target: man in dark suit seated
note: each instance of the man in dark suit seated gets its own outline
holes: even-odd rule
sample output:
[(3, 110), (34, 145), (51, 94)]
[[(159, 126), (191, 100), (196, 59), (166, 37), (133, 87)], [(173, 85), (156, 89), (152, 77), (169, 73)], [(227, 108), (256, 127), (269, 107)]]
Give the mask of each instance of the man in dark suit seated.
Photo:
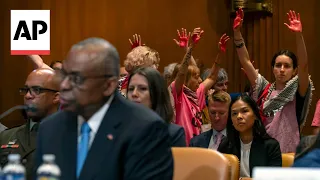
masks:
[(217, 150), (222, 140), (222, 139), (226, 137), (226, 123), (227, 125), (229, 107), (231, 100), (230, 95), (224, 91), (214, 91), (213, 93), (208, 95), (208, 109), (209, 115), (211, 122), (211, 130), (204, 132), (199, 135), (192, 138), (190, 142), (190, 146), (193, 147), (201, 147), (206, 148), (213, 149)]
[(306, 136), (303, 136), (301, 139), (299, 144), (296, 149), (295, 156), (296, 157), (300, 155), (302, 153), (303, 153), (313, 145), (316, 141), (318, 136), (316, 135), (310, 135)]
[(320, 134), (316, 135), (306, 136), (305, 137), (301, 139), (300, 144), (298, 145), (293, 166), (294, 167), (309, 167), (309, 168), (313, 167), (319, 168), (320, 166)]
[(132, 179), (146, 180), (148, 179), (171, 180), (173, 176), (173, 158), (169, 141), (168, 125), (157, 114), (148, 108), (129, 101), (122, 97), (117, 90), (119, 74), (119, 56), (117, 50), (106, 40), (99, 38), (89, 38), (73, 46), (69, 52), (61, 70), (56, 72), (61, 81), (60, 88), (60, 102), (63, 110), (45, 119), (40, 125), (36, 156), (37, 168), (42, 162), (42, 155), (47, 154), (52, 154), (56, 156), (56, 163), (61, 169), (61, 180), (72, 180), (77, 179), (81, 180)]
[(20, 126), (5, 130), (0, 135), (0, 143), (1, 147), (0, 152), (1, 164), (2, 168), (8, 161), (7, 158), (8, 154), (20, 154), (23, 164), (26, 168), (27, 179), (32, 179), (32, 173), (34, 166), (34, 153), (36, 146), (36, 138), (38, 127), (40, 121), (47, 116), (56, 112), (59, 104), (59, 93), (58, 91), (59, 87), (58, 83), (54, 79), (54, 71), (49, 69), (37, 69), (30, 73), (27, 79), (23, 88), (20, 88), (20, 94), (24, 96), (24, 105), (32, 105), (36, 107), (36, 111), (27, 111), (25, 115), (28, 122)]

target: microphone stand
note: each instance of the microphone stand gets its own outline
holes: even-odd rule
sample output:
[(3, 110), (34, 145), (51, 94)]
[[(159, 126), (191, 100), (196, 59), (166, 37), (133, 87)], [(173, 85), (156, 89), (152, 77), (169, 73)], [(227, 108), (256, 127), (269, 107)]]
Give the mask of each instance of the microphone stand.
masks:
[(22, 105), (17, 105), (19, 106), (15, 106), (6, 111), (0, 115), (0, 121), (2, 119), (11, 113), (16, 110), (27, 109), (28, 109), (28, 106)]

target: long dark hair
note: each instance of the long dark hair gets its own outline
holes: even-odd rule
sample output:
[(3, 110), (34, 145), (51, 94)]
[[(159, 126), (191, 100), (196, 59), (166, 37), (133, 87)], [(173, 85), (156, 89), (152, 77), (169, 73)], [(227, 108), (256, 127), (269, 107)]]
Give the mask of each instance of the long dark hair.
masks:
[(256, 103), (250, 96), (245, 93), (242, 93), (242, 94), (233, 100), (232, 101), (229, 107), (229, 115), (227, 125), (227, 135), (229, 142), (229, 147), (240, 147), (240, 142), (239, 140), (240, 136), (238, 131), (234, 128), (231, 117), (231, 108), (234, 103), (240, 100), (241, 100), (247, 104), (251, 108), (257, 119), (255, 119), (253, 126), (253, 135), (254, 139), (266, 140), (271, 138), (267, 133), (260, 116), (258, 107)]
[(174, 114), (170, 99), (168, 90), (167, 85), (164, 79), (158, 71), (153, 68), (149, 67), (143, 67), (134, 71), (130, 76), (128, 82), (128, 84), (130, 84), (131, 78), (136, 74), (142, 75), (143, 76), (147, 79), (149, 88), (151, 102), (152, 106), (152, 110), (153, 110), (168, 123), (171, 123)]

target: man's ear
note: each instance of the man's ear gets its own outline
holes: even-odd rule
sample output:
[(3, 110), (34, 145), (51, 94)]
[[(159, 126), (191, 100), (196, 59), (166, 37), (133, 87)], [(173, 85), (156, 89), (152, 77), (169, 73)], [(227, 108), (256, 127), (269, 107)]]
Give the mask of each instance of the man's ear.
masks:
[(60, 92), (56, 92), (54, 95), (53, 102), (55, 104), (59, 104), (60, 100)]
[(110, 96), (117, 90), (118, 86), (118, 78), (116, 77), (112, 77), (108, 79), (107, 79), (104, 84), (104, 88), (103, 95), (106, 97)]

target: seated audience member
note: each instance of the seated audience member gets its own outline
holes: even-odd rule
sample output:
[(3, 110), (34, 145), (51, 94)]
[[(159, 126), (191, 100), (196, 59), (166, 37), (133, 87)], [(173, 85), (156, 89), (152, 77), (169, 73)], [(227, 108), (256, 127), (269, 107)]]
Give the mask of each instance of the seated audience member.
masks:
[(309, 135), (307, 136), (303, 136), (300, 141), (299, 146), (298, 144), (295, 154), (296, 159), (298, 157), (311, 147), (315, 142), (317, 138), (317, 135)]
[(226, 136), (226, 126), (228, 118), (228, 112), (231, 99), (229, 94), (223, 91), (214, 91), (214, 92), (208, 95), (208, 106), (209, 114), (211, 122), (211, 127), (212, 129), (206, 132), (204, 132), (199, 135), (192, 138), (190, 142), (190, 146), (193, 147), (201, 147), (206, 148), (213, 149), (217, 150), (221, 142)]
[(128, 99), (137, 103), (140, 103), (153, 110), (166, 122), (169, 124), (169, 129), (170, 141), (172, 146), (177, 146), (184, 147), (186, 146), (184, 129), (180, 125), (172, 124), (173, 114), (173, 109), (170, 102), (169, 93), (164, 79), (158, 71), (150, 67), (140, 68), (135, 71), (130, 75), (129, 79), (129, 83), (127, 91), (127, 97)]
[(51, 68), (56, 70), (57, 69), (61, 69), (62, 67), (62, 61), (53, 61), (50, 65)]
[(125, 67), (120, 67), (120, 74), (118, 82), (118, 88), (121, 94), (122, 94), (125, 98), (126, 94), (120, 91), (122, 86), (123, 82), (128, 80), (128, 73), (125, 69)]
[(314, 138), (311, 138), (309, 146), (301, 151), (300, 153), (296, 155), (293, 167), (314, 167), (319, 168), (320, 166), (320, 136), (319, 134), (316, 136), (311, 136)]
[(125, 69), (125, 67), (120, 67), (120, 78), (122, 78), (128, 75), (128, 73)]
[(316, 111), (315, 109), (313, 120), (311, 125), (313, 128), (313, 134), (316, 135), (319, 133), (320, 125), (320, 100), (318, 100), (316, 107)]
[(167, 87), (168, 85), (168, 90), (171, 104), (173, 108), (173, 112), (174, 114), (172, 122), (175, 123), (176, 113), (174, 103), (174, 98), (172, 94), (172, 90), (170, 86), (170, 84), (174, 81), (175, 77), (174, 76), (178, 73), (174, 73), (175, 69), (175, 67), (179, 64), (177, 63), (172, 63), (170, 64), (164, 68), (164, 72), (163, 75), (166, 81)]
[[(0, 133), (0, 145), (2, 146), (0, 151), (1, 157), (1, 164), (2, 168), (8, 161), (6, 155), (15, 153), (21, 155), (23, 165), (26, 167), (26, 171), (27, 179), (32, 179), (32, 171), (34, 167), (34, 160), (33, 162), (34, 151), (36, 147), (36, 139), (39, 123), (42, 119), (56, 112), (58, 108), (59, 102), (59, 91), (58, 93), (59, 86), (58, 82), (54, 78), (54, 74), (53, 70), (47, 69), (38, 69), (31, 72), (28, 77), (23, 88), (20, 88), (20, 94), (24, 96), (24, 105), (32, 105), (36, 107), (36, 111), (26, 111), (25, 114), (28, 122), (20, 126), (8, 129)], [(17, 148), (13, 148), (14, 145)]]
[[(227, 92), (228, 84), (228, 75), (224, 68), (220, 68), (218, 72), (217, 80), (215, 84), (209, 89), (208, 93), (210, 92), (219, 91), (223, 91)], [(206, 126), (211, 121), (207, 106), (202, 111), (202, 121), (203, 123), (202, 128), (202, 132), (209, 130), (207, 128), (207, 127), (210, 128), (210, 126)], [(204, 80), (211, 74), (212, 70), (210, 69), (206, 69), (202, 74), (201, 79)], [(208, 107), (208, 96), (206, 96), (206, 104)]]
[(168, 88), (173, 81), (174, 81), (175, 77), (173, 77), (173, 72), (175, 68), (175, 66), (179, 63), (172, 63), (170, 64), (164, 68), (163, 77), (165, 78)]
[(302, 167), (307, 168), (305, 167), (314, 168), (320, 168), (320, 148), (316, 148), (312, 150), (304, 155), (303, 157), (296, 159), (292, 167)]
[(282, 160), (280, 148), (279, 143), (268, 135), (261, 121), (258, 107), (254, 100), (250, 98), (247, 94), (243, 94), (236, 98), (238, 99), (233, 100), (230, 106), (229, 113), (229, 118), (227, 124), (227, 138), (219, 145), (218, 151), (229, 154), (233, 154), (237, 156), (240, 161), (240, 177), (252, 177), (252, 169), (257, 166), (282, 166)]
[[(217, 91), (222, 90), (226, 92), (227, 92), (228, 88), (229, 81), (228, 80), (228, 75), (224, 68), (220, 68), (220, 69), (218, 73), (217, 82), (213, 85), (211, 89)], [(211, 73), (211, 69), (206, 69), (202, 74), (201, 79), (202, 77), (202, 80), (208, 77), (208, 75)], [(242, 94), (240, 93), (234, 92), (236, 93), (229, 93), (231, 100), (235, 99), (238, 96)]]
[[(218, 74), (217, 79), (214, 85), (209, 89), (214, 89), (215, 91), (219, 91), (221, 90), (227, 92), (228, 86), (228, 75), (224, 68), (220, 68)], [(210, 69), (206, 69), (202, 74), (201, 78), (203, 79), (201, 80), (204, 80), (210, 75), (212, 70)]]
[[(314, 135), (306, 136), (302, 138), (296, 152), (295, 157), (295, 165), (293, 166), (299, 166), (304, 167), (307, 161), (312, 161), (314, 154), (317, 154), (317, 150), (313, 153), (311, 152), (317, 149), (320, 149), (320, 134), (317, 135)], [(307, 155), (310, 153), (312, 155)], [(305, 166), (307, 167), (309, 167), (310, 166)], [(316, 158), (315, 160), (317, 160)]]
[(98, 38), (89, 38), (72, 46), (63, 64), (62, 69), (56, 71), (60, 84), (60, 103), (63, 109), (42, 121), (38, 132), (35, 169), (43, 163), (42, 158), (44, 154), (53, 154), (56, 158), (56, 163), (61, 170), (61, 180), (70, 180), (81, 179), (85, 180), (94, 179), (104, 180), (108, 179), (171, 180), (173, 175), (173, 159), (169, 140), (168, 125), (154, 112), (148, 108), (138, 105), (123, 98), (118, 92), (118, 81), (120, 74), (119, 54), (114, 46), (104, 39)]
[(143, 46), (141, 43), (141, 39), (140, 35), (134, 35), (133, 43), (129, 38), (129, 40), (132, 46), (132, 50), (128, 53), (125, 61), (124, 62), (125, 69), (128, 73), (128, 75), (122, 78), (121, 81), (121, 87), (120, 89), (123, 95), (125, 95), (127, 90), (128, 82), (129, 75), (135, 70), (141, 67), (152, 67), (155, 69), (159, 68), (158, 67), (160, 62), (160, 58), (159, 53), (155, 50), (147, 46)]

